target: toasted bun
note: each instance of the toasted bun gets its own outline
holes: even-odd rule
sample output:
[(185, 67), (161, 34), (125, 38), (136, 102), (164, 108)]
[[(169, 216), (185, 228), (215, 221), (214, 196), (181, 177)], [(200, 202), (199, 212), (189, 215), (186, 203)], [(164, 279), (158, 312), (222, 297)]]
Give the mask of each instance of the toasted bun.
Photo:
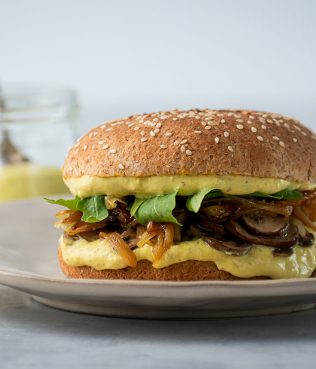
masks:
[[(191, 261), (187, 261), (179, 263), (160, 269), (153, 268), (150, 262), (143, 260), (138, 262), (136, 268), (128, 267), (123, 269), (113, 270), (97, 270), (89, 266), (75, 267), (69, 266), (63, 259), (61, 250), (59, 247), (58, 254), (58, 259), (62, 270), (65, 275), (70, 278), (99, 279), (124, 279), (147, 280), (181, 281), (219, 280), (240, 280), (241, 278), (236, 277), (225, 271), (219, 270), (213, 262)], [(251, 278), (254, 279), (267, 279), (263, 277), (261, 278)]]
[(63, 168), (64, 179), (86, 176), (109, 177), (134, 177), (157, 176), (228, 174), (283, 179), (290, 181), (316, 183), (316, 136), (307, 128), (294, 119), (277, 114), (240, 110), (195, 110), (185, 111), (173, 111), (139, 115), (135, 115), (128, 118), (109, 122), (93, 129), (81, 138), (70, 151)]

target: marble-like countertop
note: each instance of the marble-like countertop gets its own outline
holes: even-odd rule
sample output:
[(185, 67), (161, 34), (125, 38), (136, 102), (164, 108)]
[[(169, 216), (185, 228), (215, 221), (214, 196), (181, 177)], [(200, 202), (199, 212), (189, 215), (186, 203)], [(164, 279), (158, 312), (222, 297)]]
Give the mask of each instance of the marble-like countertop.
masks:
[(226, 369), (251, 369), (258, 368), (271, 369), (293, 368), (312, 369), (316, 364), (316, 310), (277, 316), (204, 321), (154, 321), (122, 319), (84, 315), (55, 310), (36, 303), (27, 295), (0, 285), (0, 369), (9, 369), (91, 368), (150, 369), (187, 368), (194, 369), (203, 368)]

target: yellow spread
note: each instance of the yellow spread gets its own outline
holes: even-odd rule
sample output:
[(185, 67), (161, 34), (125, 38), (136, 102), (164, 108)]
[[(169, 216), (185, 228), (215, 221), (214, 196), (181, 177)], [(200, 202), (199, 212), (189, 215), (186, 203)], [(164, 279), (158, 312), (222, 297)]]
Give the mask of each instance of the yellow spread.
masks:
[[(316, 242), (311, 247), (305, 247), (295, 246), (293, 254), (285, 257), (272, 255), (272, 248), (258, 245), (253, 246), (249, 253), (243, 256), (230, 256), (209, 246), (201, 239), (191, 241), (186, 241), (171, 247), (163, 256), (159, 261), (153, 264), (153, 268), (162, 268), (177, 263), (189, 260), (206, 261), (211, 261), (215, 263), (218, 269), (226, 271), (238, 277), (245, 278), (249, 278), (257, 276), (266, 276), (274, 279), (287, 278), (299, 278), (310, 277), (316, 267)], [(91, 242), (82, 239), (74, 241), (61, 237), (60, 241), (60, 245), (64, 261), (69, 265), (75, 267), (88, 265), (98, 270), (109, 269), (118, 269), (125, 268), (127, 265), (121, 257), (112, 248), (106, 241), (101, 239)], [(153, 261), (152, 246), (146, 245), (133, 251), (138, 260), (144, 260)]]
[(70, 178), (64, 179), (72, 194), (83, 198), (95, 195), (101, 195), (124, 196), (129, 195), (146, 196), (164, 194), (178, 191), (178, 194), (186, 196), (197, 192), (202, 189), (208, 188), (221, 190), (225, 193), (235, 195), (239, 195), (248, 194), (257, 191), (264, 192), (270, 194), (289, 188), (290, 189), (311, 190), (315, 188), (316, 184), (290, 182), (282, 179), (266, 178), (232, 175), (207, 175), (193, 176), (179, 175), (177, 176), (163, 176), (141, 177), (108, 177), (84, 176), (77, 178)]
[(33, 164), (31, 163), (22, 163), (20, 164), (8, 164), (0, 167), (0, 201), (10, 201), (16, 199), (33, 197), (58, 193), (66, 193), (68, 190), (63, 182), (60, 169), (53, 167)]

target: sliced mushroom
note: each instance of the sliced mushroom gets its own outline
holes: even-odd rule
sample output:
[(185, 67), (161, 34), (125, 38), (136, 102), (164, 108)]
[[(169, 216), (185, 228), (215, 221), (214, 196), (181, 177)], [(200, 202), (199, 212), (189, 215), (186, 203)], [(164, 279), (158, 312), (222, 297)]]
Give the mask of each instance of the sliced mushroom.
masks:
[(255, 212), (250, 214), (244, 215), (242, 217), (243, 222), (246, 228), (252, 233), (260, 235), (280, 235), (280, 233), (286, 234), (289, 226), (289, 218), (281, 215), (275, 216), (262, 212)]
[(240, 256), (245, 255), (250, 251), (251, 247), (251, 245), (246, 243), (241, 243), (233, 241), (223, 241), (210, 237), (203, 237), (204, 241), (209, 245), (215, 249), (229, 255)]
[(287, 248), (277, 248), (273, 250), (273, 255), (276, 256), (285, 256), (283, 257), (291, 256), (293, 253), (293, 248), (291, 247)]
[(210, 234), (215, 235), (213, 234), (219, 235), (223, 235), (225, 231), (224, 225), (216, 223), (204, 216), (199, 214), (195, 214), (197, 215), (192, 215), (190, 221), (191, 225), (192, 225), (197, 228), (202, 232), (206, 234)]
[(235, 209), (235, 207), (229, 204), (225, 204), (223, 205), (212, 205), (201, 209), (201, 213), (203, 214), (209, 219), (215, 222), (223, 222), (227, 220), (233, 213)]
[(312, 233), (306, 232), (304, 236), (299, 235), (299, 245), (304, 247), (308, 247), (313, 245), (315, 240), (314, 237), (314, 235)]
[(252, 234), (242, 227), (239, 222), (235, 219), (229, 222), (226, 227), (229, 232), (237, 238), (253, 244), (269, 246), (277, 248), (285, 247), (289, 247), (295, 245), (298, 241), (298, 230), (296, 226), (292, 224), (289, 225), (288, 232), (280, 236), (264, 236), (256, 235)]

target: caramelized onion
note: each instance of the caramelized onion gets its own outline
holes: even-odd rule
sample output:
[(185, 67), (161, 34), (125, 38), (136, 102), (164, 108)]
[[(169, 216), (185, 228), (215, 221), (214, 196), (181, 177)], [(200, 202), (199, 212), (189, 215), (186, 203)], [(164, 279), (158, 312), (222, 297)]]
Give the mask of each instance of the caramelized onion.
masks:
[(82, 216), (82, 212), (80, 211), (70, 211), (73, 213), (70, 213), (68, 217), (63, 219), (61, 222), (62, 223), (71, 223), (80, 221)]
[(159, 260), (168, 249), (172, 246), (174, 239), (174, 228), (173, 224), (169, 223), (165, 224), (160, 224), (161, 230), (157, 236), (157, 241), (154, 245), (153, 249), (154, 261), (155, 261)]
[(132, 267), (136, 267), (137, 263), (137, 259), (134, 253), (130, 249), (126, 242), (125, 242), (117, 232), (112, 232), (107, 234), (103, 232), (100, 232), (100, 237), (106, 240), (117, 253), (121, 256), (128, 266)]
[(138, 243), (137, 241), (137, 246), (140, 247), (144, 246), (144, 245), (149, 243), (158, 233), (150, 233), (147, 231), (145, 231), (139, 238)]
[(89, 223), (82, 221), (80, 221), (72, 226), (68, 231), (69, 235), (72, 236), (79, 233), (93, 231), (104, 228), (105, 224), (105, 221), (98, 222), (94, 223)]
[(316, 231), (316, 223), (313, 222), (304, 211), (302, 207), (299, 206), (294, 208), (294, 214), (299, 220), (303, 222), (304, 225)]
[(238, 216), (245, 214), (250, 211), (253, 211), (254, 209), (266, 211), (271, 213), (280, 214), (287, 216), (290, 216), (293, 210), (293, 201), (276, 201), (266, 202), (263, 200), (252, 200), (240, 197), (234, 197), (232, 198), (224, 198), (210, 199), (205, 201), (205, 205), (220, 204), (235, 204), (237, 210)]

